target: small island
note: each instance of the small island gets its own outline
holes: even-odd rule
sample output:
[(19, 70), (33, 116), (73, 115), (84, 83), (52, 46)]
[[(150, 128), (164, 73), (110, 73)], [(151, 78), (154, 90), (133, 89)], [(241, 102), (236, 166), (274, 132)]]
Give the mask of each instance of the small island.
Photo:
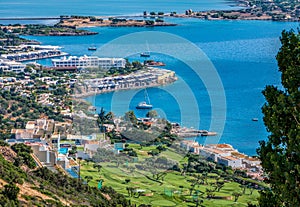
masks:
[(70, 28), (91, 27), (144, 27), (165, 26), (175, 26), (178, 24), (164, 22), (163, 17), (162, 19), (163, 12), (162, 15), (161, 15), (156, 18), (150, 19), (151, 20), (145, 19), (132, 19), (128, 17), (105, 17), (83, 16), (71, 16), (67, 18), (62, 18), (58, 24), (56, 25), (58, 26)]

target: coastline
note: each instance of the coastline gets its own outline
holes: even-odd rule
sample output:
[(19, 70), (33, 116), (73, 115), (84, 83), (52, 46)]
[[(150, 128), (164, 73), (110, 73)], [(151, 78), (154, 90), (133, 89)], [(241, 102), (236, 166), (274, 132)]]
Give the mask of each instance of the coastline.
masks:
[(94, 91), (84, 92), (80, 94), (72, 94), (71, 97), (74, 98), (78, 98), (82, 99), (84, 98), (98, 95), (108, 93), (122, 91), (131, 90), (144, 89), (156, 87), (168, 85), (173, 84), (176, 80), (173, 82), (172, 82), (164, 84), (152, 84), (148, 86), (140, 86), (128, 88), (123, 88), (107, 90), (99, 91)]
[(78, 93), (72, 94), (72, 98), (82, 98), (107, 93), (126, 90), (132, 90), (148, 88), (156, 87), (171, 84), (178, 80), (176, 76), (174, 71), (163, 69), (148, 67), (148, 68), (126, 75), (115, 76), (111, 76), (103, 78), (97, 79), (87, 79), (80, 83), (81, 87), (76, 88)]

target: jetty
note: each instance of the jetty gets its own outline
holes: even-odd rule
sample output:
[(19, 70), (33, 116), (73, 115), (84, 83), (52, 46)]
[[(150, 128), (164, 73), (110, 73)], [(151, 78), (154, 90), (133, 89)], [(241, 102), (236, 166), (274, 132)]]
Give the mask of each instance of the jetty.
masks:
[(175, 134), (179, 137), (185, 138), (190, 137), (207, 136), (215, 136), (218, 134), (215, 132), (210, 132), (206, 130), (198, 130), (190, 128), (180, 128)]

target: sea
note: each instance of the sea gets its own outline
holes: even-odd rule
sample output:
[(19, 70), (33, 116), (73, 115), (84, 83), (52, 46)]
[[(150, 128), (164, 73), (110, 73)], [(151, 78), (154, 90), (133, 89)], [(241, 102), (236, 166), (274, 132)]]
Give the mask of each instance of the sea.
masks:
[[(148, 48), (151, 53), (150, 59), (165, 62), (164, 68), (175, 71), (179, 79), (173, 84), (160, 87), (147, 88), (147, 92), (152, 105), (161, 117), (188, 127), (218, 132), (218, 137), (199, 137), (195, 139), (201, 143), (228, 143), (241, 152), (250, 155), (255, 155), (260, 140), (266, 140), (269, 134), (264, 125), (261, 109), (265, 102), (262, 92), (266, 85), (275, 85), (281, 88), (281, 84), (276, 59), (276, 55), (280, 47), (280, 37), (282, 30), (298, 29), (300, 23), (292, 22), (222, 20), (212, 21), (189, 18), (180, 19), (164, 18), (166, 22), (178, 23), (178, 26), (170, 27), (139, 28), (135, 27), (126, 28), (96, 27), (87, 29), (100, 33), (94, 36), (46, 37), (25, 36), (27, 38), (39, 41), (43, 44), (61, 46), (63, 51), (73, 55), (92, 55), (96, 52), (86, 50), (90, 46), (95, 46), (100, 49), (95, 53), (101, 56), (101, 48), (110, 42), (121, 41), (128, 38), (134, 43), (135, 35), (146, 34), (148, 39), (136, 40), (144, 43), (143, 49)], [(234, 2), (230, 1), (214, 0), (160, 1), (156, 0), (144, 2), (134, 0), (124, 1), (101, 1), (92, 0), (87, 2), (82, 0), (48, 1), (15, 1), (1, 0), (0, 5), (0, 18), (9, 17), (40, 17), (66, 15), (127, 15), (140, 14), (144, 10), (182, 13), (187, 9), (198, 10), (221, 9), (233, 9)], [(98, 110), (102, 107), (107, 111), (112, 111), (118, 116), (122, 116), (127, 110), (134, 110), (138, 117), (144, 117), (147, 111), (134, 109), (136, 105), (144, 99), (145, 90), (133, 90), (129, 91), (121, 91), (86, 97), (85, 99), (93, 104)], [(155, 43), (158, 34), (163, 36), (162, 41), (181, 41), (188, 44), (188, 47), (172, 47), (159, 49)], [(127, 57), (131, 61), (145, 61), (134, 49)], [(46, 65), (51, 65), (51, 59), (45, 59), (37, 62)], [(51, 20), (42, 22), (52, 24)], [(0, 21), (1, 24), (8, 21)], [(119, 45), (120, 49), (125, 48)], [(257, 117), (257, 121), (252, 120)]]

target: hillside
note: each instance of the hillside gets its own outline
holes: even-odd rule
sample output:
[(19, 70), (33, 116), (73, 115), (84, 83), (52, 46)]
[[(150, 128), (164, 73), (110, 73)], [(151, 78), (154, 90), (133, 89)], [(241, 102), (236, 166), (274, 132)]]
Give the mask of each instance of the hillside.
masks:
[(117, 193), (110, 187), (104, 187), (101, 191), (94, 187), (89, 187), (88, 185), (80, 183), (75, 179), (66, 176), (56, 170), (58, 172), (53, 172), (45, 168), (40, 168), (34, 167), (32, 170), (26, 163), (26, 156), (31, 154), (25, 151), (30, 149), (24, 145), (19, 145), (18, 149), (22, 148), (22, 152), (16, 152), (10, 147), (1, 142), (0, 153), (0, 206), (119, 206), (131, 206), (130, 202), (126, 200), (124, 196)]

